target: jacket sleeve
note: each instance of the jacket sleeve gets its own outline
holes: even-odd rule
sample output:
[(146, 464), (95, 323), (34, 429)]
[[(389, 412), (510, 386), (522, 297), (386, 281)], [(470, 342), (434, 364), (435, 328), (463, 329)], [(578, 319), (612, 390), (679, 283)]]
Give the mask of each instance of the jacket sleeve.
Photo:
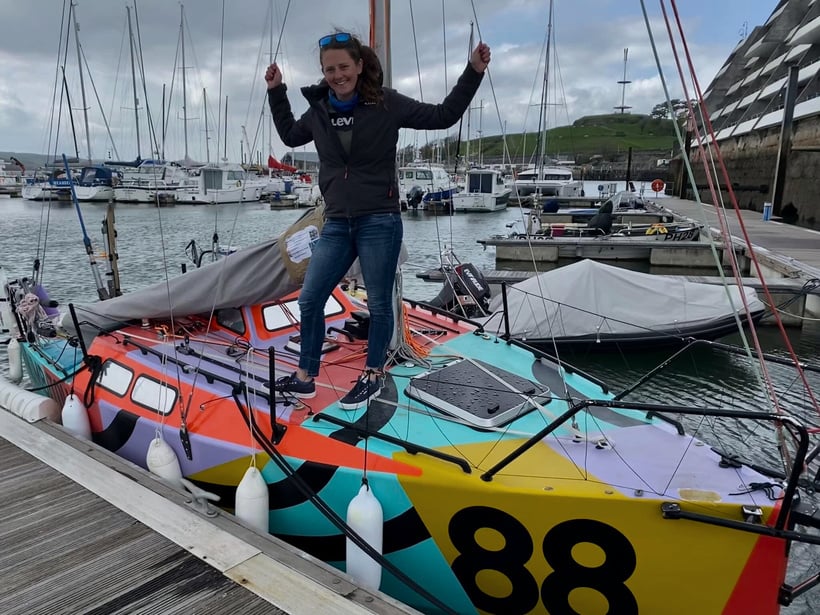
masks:
[(284, 144), (289, 147), (297, 147), (308, 143), (313, 140), (312, 132), (309, 127), (307, 116), (313, 111), (309, 108), (298, 121), (294, 118), (286, 92), (288, 87), (284, 84), (268, 90), (268, 99), (274, 123), (278, 134)]
[(430, 130), (448, 128), (456, 123), (466, 111), (469, 106), (483, 79), (483, 74), (476, 71), (468, 64), (451, 91), (440, 104), (430, 104), (417, 101), (400, 93), (396, 93), (396, 105), (399, 115), (399, 127)]

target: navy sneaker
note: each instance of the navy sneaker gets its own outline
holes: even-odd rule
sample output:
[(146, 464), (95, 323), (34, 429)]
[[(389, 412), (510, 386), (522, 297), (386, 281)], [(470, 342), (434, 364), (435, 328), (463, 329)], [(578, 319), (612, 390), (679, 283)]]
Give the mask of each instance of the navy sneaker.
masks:
[(274, 384), (273, 390), (277, 393), (286, 393), (298, 398), (314, 398), (316, 393), (315, 379), (308, 382), (300, 380), (296, 375), (296, 371), (291, 374), (277, 379)]
[(369, 375), (365, 372), (357, 381), (351, 390), (340, 400), (338, 404), (341, 408), (351, 410), (360, 408), (366, 406), (369, 400), (379, 395), (382, 387), (382, 378), (378, 377), (374, 380), (370, 380)]

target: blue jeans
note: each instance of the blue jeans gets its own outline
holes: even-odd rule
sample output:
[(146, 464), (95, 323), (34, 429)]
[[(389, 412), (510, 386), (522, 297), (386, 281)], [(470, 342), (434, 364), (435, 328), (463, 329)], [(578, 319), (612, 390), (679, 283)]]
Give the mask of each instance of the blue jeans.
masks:
[(299, 366), (311, 376), (317, 376), (319, 372), (321, 349), (325, 335), (324, 306), (334, 288), (341, 280), (358, 256), (367, 294), (367, 303), (370, 317), (366, 368), (379, 370), (384, 367), (388, 347), (393, 335), (394, 320), (392, 294), (403, 233), (402, 219), (400, 213), (383, 213), (350, 218), (330, 218), (326, 220), (310, 260), (298, 301), (301, 315), (301, 350)]

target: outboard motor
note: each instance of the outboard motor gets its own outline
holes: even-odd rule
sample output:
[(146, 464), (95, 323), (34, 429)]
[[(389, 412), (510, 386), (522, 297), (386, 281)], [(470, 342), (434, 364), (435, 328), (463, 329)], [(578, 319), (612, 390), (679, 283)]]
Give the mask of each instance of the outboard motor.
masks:
[(421, 203), (424, 195), (424, 191), (422, 187), (415, 185), (408, 191), (407, 196), (407, 205), (409, 209), (417, 209)]
[(613, 221), (613, 216), (612, 214), (614, 205), (612, 199), (608, 199), (601, 207), (597, 213), (591, 218), (587, 224), (588, 229), (598, 229), (602, 234), (607, 235), (611, 233)]
[(453, 270), (445, 271), (445, 281), (441, 290), (437, 296), (428, 303), (432, 306), (469, 318), (487, 315), (491, 293), (489, 285), (481, 272), (472, 263), (465, 263), (456, 266)]

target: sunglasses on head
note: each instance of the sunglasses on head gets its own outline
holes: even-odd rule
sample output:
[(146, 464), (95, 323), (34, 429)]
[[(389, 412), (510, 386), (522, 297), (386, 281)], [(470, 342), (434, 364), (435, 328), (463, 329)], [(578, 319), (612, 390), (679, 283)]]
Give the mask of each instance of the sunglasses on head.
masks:
[(350, 33), (342, 32), (338, 32), (333, 34), (327, 35), (319, 39), (319, 43), (320, 49), (329, 45), (333, 42), (342, 43), (346, 43), (352, 40), (352, 36)]

